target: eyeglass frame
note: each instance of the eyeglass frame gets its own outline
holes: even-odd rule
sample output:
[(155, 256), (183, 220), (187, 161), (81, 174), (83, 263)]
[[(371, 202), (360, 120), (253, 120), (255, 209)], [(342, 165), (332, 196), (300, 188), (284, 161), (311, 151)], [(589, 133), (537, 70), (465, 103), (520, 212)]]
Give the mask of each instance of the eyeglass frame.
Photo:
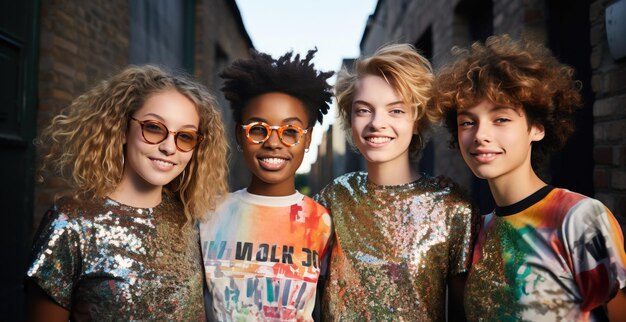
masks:
[[(204, 136), (200, 134), (196, 131), (192, 130), (170, 131), (165, 124), (159, 121), (155, 120), (146, 120), (142, 121), (132, 117), (129, 118), (139, 123), (141, 129), (141, 133), (143, 138), (147, 143), (155, 145), (164, 142), (169, 136), (169, 134), (174, 134), (174, 139), (175, 145), (177, 150), (183, 152), (189, 152), (193, 150), (204, 140)], [(144, 125), (148, 123), (156, 123), (162, 125), (165, 130), (166, 130), (166, 134), (163, 139), (157, 142), (152, 142), (146, 138), (144, 131)], [(190, 132), (195, 133), (197, 137), (197, 141), (193, 147), (188, 150), (184, 150), (179, 147), (177, 140), (179, 134), (184, 132), (188, 133)]]
[[(273, 130), (276, 130), (281, 143), (289, 147), (292, 147), (297, 145), (301, 142), (303, 137), (308, 133), (308, 129), (304, 129), (296, 125), (290, 124), (279, 126), (272, 126), (264, 122), (257, 121), (246, 124), (240, 124), (241, 128), (245, 130), (246, 138), (251, 142), (257, 144), (262, 144), (268, 140)], [(256, 125), (260, 125), (264, 127), (268, 132), (267, 136), (263, 139), (258, 141), (251, 138), (249, 134), (250, 128)], [(295, 144), (288, 144), (283, 140), (282, 133), (289, 128), (293, 128), (300, 132), (300, 136)]]

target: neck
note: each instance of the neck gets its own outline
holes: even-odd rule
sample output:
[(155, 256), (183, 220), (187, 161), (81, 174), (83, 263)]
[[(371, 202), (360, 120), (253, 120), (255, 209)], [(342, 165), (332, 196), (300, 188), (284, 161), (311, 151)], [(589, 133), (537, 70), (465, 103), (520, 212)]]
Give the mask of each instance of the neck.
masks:
[(495, 201), (499, 207), (506, 206), (513, 204), (522, 200), (546, 185), (536, 174), (529, 165), (527, 169), (521, 169), (516, 173), (491, 179), (488, 180), (489, 186)]
[(367, 166), (368, 174), (368, 179), (372, 182), (378, 185), (400, 185), (412, 182), (420, 178), (419, 172), (411, 167), (411, 165), (408, 159), (404, 160), (398, 160), (399, 162), (372, 163), (368, 162)]
[(277, 184), (269, 184), (260, 180), (253, 176), (250, 184), (247, 189), (248, 192), (252, 194), (264, 196), (288, 196), (294, 194), (296, 190), (295, 187), (295, 183), (294, 179), (288, 180), (289, 184), (285, 183)]
[(123, 180), (108, 197), (116, 201), (126, 205), (138, 208), (149, 208), (157, 206), (161, 203), (162, 191), (162, 186), (143, 187), (143, 188), (138, 187), (127, 180)]

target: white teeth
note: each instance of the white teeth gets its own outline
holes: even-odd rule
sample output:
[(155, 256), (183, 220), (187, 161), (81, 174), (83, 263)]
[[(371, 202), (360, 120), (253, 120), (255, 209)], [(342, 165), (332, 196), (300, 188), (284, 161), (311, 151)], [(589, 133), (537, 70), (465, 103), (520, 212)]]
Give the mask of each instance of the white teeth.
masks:
[(152, 161), (156, 163), (160, 166), (165, 167), (174, 166), (174, 163), (169, 162), (160, 160), (154, 160)]
[(371, 138), (367, 138), (367, 141), (374, 143), (383, 143), (391, 141), (391, 138), (387, 137), (369, 137)]
[(263, 158), (260, 160), (266, 163), (273, 164), (277, 164), (285, 162), (285, 160), (281, 158)]
[(494, 156), (497, 154), (495, 153), (480, 153), (475, 155), (479, 156)]

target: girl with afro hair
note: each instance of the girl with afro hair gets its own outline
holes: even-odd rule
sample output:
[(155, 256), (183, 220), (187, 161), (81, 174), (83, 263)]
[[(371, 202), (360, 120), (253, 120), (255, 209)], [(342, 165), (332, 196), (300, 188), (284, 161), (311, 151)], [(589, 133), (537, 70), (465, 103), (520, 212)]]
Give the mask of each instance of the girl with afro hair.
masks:
[(208, 292), (207, 312), (210, 320), (225, 321), (245, 320), (250, 321), (312, 321), (317, 294), (316, 289), (322, 268), (322, 259), (326, 257), (331, 229), (331, 220), (327, 209), (295, 189), (295, 175), (311, 142), (313, 126), (328, 110), (332, 95), (327, 80), (334, 73), (317, 71), (311, 61), (316, 50), (312, 50), (304, 57), (289, 52), (277, 59), (253, 50), (249, 59), (237, 60), (220, 74), (225, 81), (222, 91), (230, 103), (236, 123), (235, 135), (239, 150), (252, 177), (248, 187), (232, 193), (216, 211), (207, 215), (208, 221), (201, 224), (201, 240)]

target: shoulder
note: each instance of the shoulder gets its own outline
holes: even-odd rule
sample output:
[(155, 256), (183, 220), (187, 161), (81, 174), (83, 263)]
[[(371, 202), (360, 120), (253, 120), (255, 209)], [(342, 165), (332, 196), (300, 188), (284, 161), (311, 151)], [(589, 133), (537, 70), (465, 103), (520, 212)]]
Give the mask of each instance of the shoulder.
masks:
[(322, 205), (312, 198), (305, 195), (303, 195), (302, 203), (308, 208), (313, 210), (317, 213), (325, 213), (327, 214), (329, 212), (327, 208)]
[(242, 198), (244, 198), (242, 192), (246, 190), (244, 189), (229, 193), (224, 197), (222, 199), (218, 206), (213, 210), (211, 210), (204, 214), (204, 215), (200, 221), (200, 226), (209, 224), (209, 221), (212, 221), (221, 216), (227, 216), (232, 213), (236, 212), (233, 207), (238, 208), (243, 202)]
[(353, 186), (362, 184), (367, 182), (367, 172), (358, 171), (360, 172), (353, 172), (347, 173), (336, 178), (324, 188), (324, 190), (345, 187)]
[(343, 196), (347, 195), (354, 196), (355, 189), (360, 189), (366, 186), (367, 178), (367, 172), (351, 172), (340, 176), (334, 179), (328, 184), (317, 194), (312, 198), (316, 201), (329, 208), (331, 208), (334, 200), (336, 200), (338, 196)]
[(471, 207), (471, 200), (468, 195), (466, 191), (456, 184), (451, 187), (442, 187), (439, 183), (437, 179), (429, 176), (428, 175), (424, 175), (421, 181), (421, 185), (425, 193), (430, 194), (436, 197), (436, 199), (449, 205), (462, 206), (467, 207)]
[(84, 199), (80, 199), (68, 196), (63, 196), (65, 197), (58, 198), (44, 216), (48, 216), (50, 219), (55, 218), (63, 218), (69, 221), (77, 221), (83, 219), (88, 219), (94, 216), (92, 209), (103, 206), (106, 200), (98, 198), (98, 201), (92, 198)]
[(351, 172), (337, 177), (334, 179), (321, 190), (318, 196), (321, 196), (335, 193), (343, 191), (352, 187), (356, 187), (363, 186), (367, 181), (367, 172)]
[(552, 194), (548, 196), (551, 197), (547, 206), (553, 205), (553, 208), (558, 209), (558, 212), (565, 216), (567, 221), (574, 221), (580, 223), (598, 216), (604, 216), (611, 213), (609, 209), (599, 200), (565, 189), (559, 188), (555, 188)]

